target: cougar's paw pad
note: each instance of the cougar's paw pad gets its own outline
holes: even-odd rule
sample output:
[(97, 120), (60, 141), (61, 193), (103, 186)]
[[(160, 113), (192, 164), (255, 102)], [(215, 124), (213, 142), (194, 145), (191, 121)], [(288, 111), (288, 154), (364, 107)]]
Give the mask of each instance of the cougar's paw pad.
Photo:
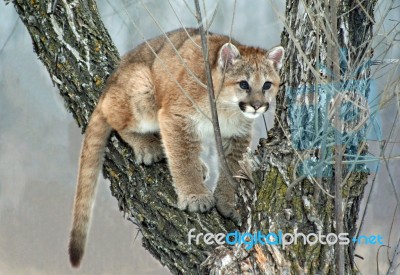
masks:
[(191, 212), (206, 212), (210, 210), (215, 204), (215, 200), (212, 194), (210, 193), (206, 193), (204, 194), (190, 194), (178, 202), (178, 207), (183, 210), (187, 210)]

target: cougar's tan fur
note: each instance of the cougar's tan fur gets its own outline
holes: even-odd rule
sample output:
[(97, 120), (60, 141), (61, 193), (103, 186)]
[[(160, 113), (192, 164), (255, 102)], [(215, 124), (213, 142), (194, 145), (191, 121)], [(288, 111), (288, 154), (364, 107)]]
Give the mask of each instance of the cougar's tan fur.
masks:
[[(183, 210), (206, 212), (215, 205), (220, 213), (226, 217), (238, 219), (238, 215), (234, 209), (234, 196), (236, 187), (229, 184), (224, 174), (220, 173), (215, 190), (207, 188), (204, 182), (208, 169), (199, 155), (204, 151), (216, 152), (207, 89), (198, 82), (206, 83), (205, 72), (200, 37), (196, 29), (187, 29), (190, 38), (184, 30), (177, 30), (148, 41), (156, 56), (147, 44), (143, 43), (123, 57), (119, 66), (109, 78), (103, 93), (91, 117), (85, 136), (81, 152), (78, 181), (74, 205), (73, 220), (69, 249), (72, 266), (79, 266), (84, 251), (98, 175), (101, 168), (104, 150), (111, 131), (116, 130), (121, 138), (133, 148), (137, 162), (148, 165), (166, 156), (178, 198), (178, 207)], [(250, 142), (252, 125), (255, 118), (267, 110), (270, 102), (276, 95), (280, 81), (278, 73), (284, 53), (283, 48), (279, 46), (267, 51), (259, 48), (244, 46), (224, 35), (209, 34), (208, 39), (209, 56), (214, 86), (216, 93), (218, 115), (225, 153), (228, 165), (234, 174), (239, 168), (238, 163)]]

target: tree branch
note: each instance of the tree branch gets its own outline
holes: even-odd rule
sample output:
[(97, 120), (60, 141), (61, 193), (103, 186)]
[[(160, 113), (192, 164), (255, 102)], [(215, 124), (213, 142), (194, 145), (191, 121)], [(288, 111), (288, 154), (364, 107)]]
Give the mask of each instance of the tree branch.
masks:
[[(168, 168), (165, 162), (146, 167), (135, 164), (133, 151), (117, 135), (113, 134), (106, 149), (105, 160), (103, 168), (104, 176), (111, 181), (110, 187), (112, 195), (118, 200), (119, 208), (136, 224), (143, 235), (143, 245), (158, 259), (174, 273), (197, 274), (200, 265), (215, 246), (195, 243), (189, 245), (187, 237), (189, 229), (193, 228), (202, 233), (213, 232), (227, 232), (235, 228), (234, 224), (220, 216), (216, 210), (206, 214), (190, 213), (176, 208), (176, 196)], [(48, 13), (48, 7), (53, 1), (37, 1), (33, 4), (26, 2), (15, 1), (14, 6), (32, 38), (35, 52), (46, 67), (65, 102), (65, 106), (73, 115), (80, 127), (85, 128), (91, 113), (101, 94), (105, 81), (119, 63), (119, 55), (106, 30), (99, 16), (94, 0), (69, 2), (60, 0), (54, 13)]]
[(229, 168), (226, 160), (224, 152), (222, 143), (222, 139), (220, 130), (218, 117), (215, 97), (213, 84), (209, 60), (208, 48), (206, 35), (203, 26), (203, 20), (201, 14), (200, 6), (198, 0), (194, 0), (195, 4), (196, 14), (196, 18), (198, 22), (200, 35), (201, 35), (202, 49), (203, 53), (205, 70), (206, 74), (208, 91), (209, 98), (211, 110), (213, 127), (215, 138), (218, 156), (219, 161), (223, 171), (230, 184), (234, 187), (236, 187), (238, 183), (233, 178), (232, 173)]
[[(202, 243), (189, 245), (187, 238), (189, 229), (193, 228), (200, 233), (224, 233), (237, 229), (232, 222), (224, 219), (215, 210), (206, 214), (190, 213), (176, 209), (176, 197), (166, 163), (159, 163), (149, 167), (135, 165), (133, 151), (114, 134), (107, 145), (103, 174), (111, 181), (110, 191), (117, 198), (120, 209), (136, 224), (143, 235), (143, 245), (164, 265), (176, 274), (198, 274), (201, 266), (204, 273), (228, 271), (239, 272), (281, 274), (309, 273), (334, 274), (336, 270), (333, 247), (321, 244), (309, 245), (297, 244), (284, 248), (272, 245), (257, 245), (248, 252), (242, 245), (232, 246), (227, 245), (218, 247)], [(277, 100), (277, 118), (284, 131), (278, 127), (271, 129), (267, 139), (262, 140), (256, 156), (250, 156), (242, 165), (245, 180), (239, 186), (239, 196), (244, 202), (243, 207), (248, 214), (239, 231), (244, 232), (276, 232), (293, 233), (295, 229), (305, 234), (318, 232), (327, 233), (334, 231), (333, 200), (322, 194), (318, 200), (314, 196), (316, 188), (306, 177), (294, 187), (292, 200), (288, 202), (285, 196), (297, 158), (295, 150), (304, 150), (300, 141), (283, 133), (289, 133), (289, 125), (295, 130), (305, 123), (300, 119), (314, 120), (315, 108), (307, 109), (298, 120), (289, 121), (299, 114), (291, 108), (310, 86), (300, 84), (314, 83), (316, 70), (311, 68), (317, 60), (326, 65), (326, 34), (319, 33), (320, 40), (315, 40), (314, 25), (299, 7), (299, 0), (287, 0), (285, 23), (286, 29), (282, 35), (282, 42), (288, 53), (282, 72), (283, 86)], [(73, 115), (80, 127), (84, 128), (101, 93), (105, 80), (119, 63), (119, 55), (104, 27), (93, 0), (79, 0), (71, 2), (60, 0), (54, 10), (52, 1), (13, 1), (14, 6), (32, 38), (35, 52), (46, 67), (52, 80), (59, 89), (67, 108)], [(347, 0), (340, 3), (350, 11), (341, 17), (356, 36), (350, 36), (346, 45), (349, 60), (355, 60), (359, 55), (354, 50), (365, 53), (369, 46), (371, 37), (372, 23), (370, 19), (375, 2), (363, 8), (371, 13), (367, 17), (357, 5)], [(344, 225), (347, 232), (354, 235), (357, 215), (367, 178), (365, 172), (353, 172), (342, 188), (345, 208)], [(345, 250), (345, 272), (352, 272), (353, 255), (351, 246)], [(368, 79), (368, 68), (357, 76), (358, 81)], [(329, 137), (317, 129), (309, 129), (308, 133), (315, 133), (324, 138)], [(321, 181), (326, 190), (330, 186), (328, 178)], [(204, 57), (208, 57), (207, 48), (203, 46)], [(308, 0), (309, 7), (313, 6), (316, 2)], [(315, 107), (322, 110), (326, 105)], [(319, 57), (315, 57), (316, 52), (321, 53)], [(246, 166), (248, 161), (254, 165)], [(364, 96), (368, 96), (366, 87)], [(209, 101), (215, 104), (215, 98)], [(227, 262), (227, 255), (231, 261)]]

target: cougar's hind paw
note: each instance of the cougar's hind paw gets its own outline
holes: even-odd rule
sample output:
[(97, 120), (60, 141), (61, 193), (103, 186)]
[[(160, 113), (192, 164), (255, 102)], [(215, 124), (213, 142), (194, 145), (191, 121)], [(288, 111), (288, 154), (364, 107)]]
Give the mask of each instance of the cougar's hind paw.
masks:
[(163, 149), (162, 148), (161, 144), (151, 144), (151, 145), (135, 150), (134, 149), (135, 153), (136, 162), (140, 164), (150, 165), (156, 162), (161, 161), (164, 157)]

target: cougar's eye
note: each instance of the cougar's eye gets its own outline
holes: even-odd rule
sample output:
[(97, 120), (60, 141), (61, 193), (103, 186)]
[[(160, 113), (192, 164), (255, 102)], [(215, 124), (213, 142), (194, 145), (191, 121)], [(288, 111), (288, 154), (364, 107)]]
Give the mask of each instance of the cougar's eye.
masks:
[(261, 89), (266, 90), (267, 90), (271, 88), (272, 84), (271, 82), (267, 81), (263, 84), (263, 88)]
[(240, 81), (239, 84), (240, 88), (246, 90), (248, 90), (250, 88), (248, 82), (246, 81)]

